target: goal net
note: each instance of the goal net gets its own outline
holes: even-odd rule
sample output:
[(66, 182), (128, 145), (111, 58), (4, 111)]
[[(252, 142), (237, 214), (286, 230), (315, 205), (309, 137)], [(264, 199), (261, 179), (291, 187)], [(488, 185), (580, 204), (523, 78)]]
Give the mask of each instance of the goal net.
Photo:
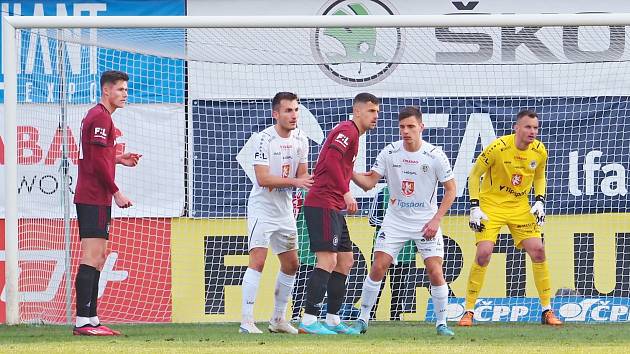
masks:
[[(424, 140), (443, 148), (453, 167), (457, 184), (457, 199), (441, 224), (446, 247), (444, 270), (449, 289), (449, 321), (462, 316), (468, 273), (475, 256), (474, 235), (468, 228), (467, 175), (480, 151), (497, 137), (511, 133), (516, 113), (529, 108), (540, 114), (540, 139), (548, 149), (546, 221), (543, 231), (551, 278), (554, 311), (565, 321), (627, 321), (630, 304), (630, 227), (628, 189), (630, 89), (629, 37), (625, 26), (534, 25), (530, 19), (501, 27), (482, 27), (446, 18), (442, 26), (374, 25), (315, 25), (309, 28), (266, 28), (249, 24), (202, 28), (196, 21), (194, 27), (110, 28), (24, 28), (15, 30), (16, 46), (6, 53), (17, 60), (17, 181), (5, 194), (17, 192), (17, 205), (2, 205), (1, 212), (16, 207), (18, 218), (19, 321), (24, 322), (66, 323), (74, 317), (74, 279), (81, 255), (73, 198), (76, 183), (81, 120), (100, 97), (99, 77), (104, 70), (121, 70), (130, 74), (128, 106), (114, 112), (118, 152), (136, 152), (143, 155), (137, 168), (116, 167), (116, 183), (135, 205), (128, 209), (112, 208), (109, 249), (99, 286), (99, 317), (105, 322), (183, 322), (240, 320), (242, 278), (247, 266), (247, 200), (254, 176), (252, 137), (273, 123), (270, 100), (277, 91), (294, 91), (300, 98), (299, 126), (310, 139), (309, 168), (312, 172), (325, 136), (334, 126), (352, 117), (352, 99), (358, 92), (371, 92), (381, 99), (378, 127), (362, 136), (354, 170), (368, 171), (382, 148), (399, 139), (397, 114), (404, 106), (417, 105), (424, 114)], [(539, 321), (541, 311), (528, 255), (515, 248), (507, 228), (499, 236), (476, 308), (477, 321)], [(390, 268), (373, 318), (380, 320), (434, 320), (427, 272), (413, 245), (406, 245), (397, 265)], [(340, 313), (345, 320), (357, 317), (362, 283), (370, 268), (374, 236), (389, 202), (384, 180), (373, 190), (367, 193), (351, 186), (361, 212), (347, 218), (356, 262), (348, 278), (346, 301)], [(287, 316), (297, 320), (304, 302), (306, 278), (315, 264), (301, 210), (306, 191), (295, 191), (294, 210), (298, 225), (300, 267)], [(255, 309), (256, 320), (268, 320), (273, 306), (273, 289), (280, 264), (270, 252), (263, 275)]]

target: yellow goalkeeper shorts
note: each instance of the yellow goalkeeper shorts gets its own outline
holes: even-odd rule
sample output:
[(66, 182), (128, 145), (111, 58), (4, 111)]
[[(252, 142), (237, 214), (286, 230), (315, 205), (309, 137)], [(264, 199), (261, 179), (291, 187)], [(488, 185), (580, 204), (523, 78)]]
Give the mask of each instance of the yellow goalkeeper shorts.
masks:
[(484, 231), (475, 233), (477, 243), (481, 241), (490, 241), (496, 244), (497, 237), (502, 227), (507, 224), (516, 247), (522, 249), (521, 242), (529, 238), (541, 238), (541, 228), (537, 225), (535, 216), (530, 213), (529, 206), (525, 209), (519, 208), (508, 213), (500, 212), (493, 208), (489, 208), (485, 209), (481, 207), (482, 211), (487, 215), (489, 220), (481, 221), (485, 226)]

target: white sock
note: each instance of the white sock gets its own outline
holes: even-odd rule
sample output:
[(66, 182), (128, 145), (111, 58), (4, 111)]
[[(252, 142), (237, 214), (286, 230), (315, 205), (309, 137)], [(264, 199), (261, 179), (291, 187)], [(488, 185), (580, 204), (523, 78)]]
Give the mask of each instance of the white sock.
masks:
[(274, 314), (272, 318), (273, 322), (280, 322), (285, 320), (285, 317), (287, 305), (292, 292), (295, 280), (295, 275), (290, 275), (284, 274), (281, 270), (278, 273), (275, 289), (275, 299)]
[(98, 316), (93, 316), (95, 317), (89, 317), (89, 321), (92, 326), (96, 326), (101, 324), (100, 323)]
[(551, 306), (546, 306), (542, 307), (542, 312), (547, 311), (545, 310), (550, 310), (551, 308)]
[(327, 314), (326, 317), (326, 324), (329, 326), (333, 327), (339, 325), (341, 321), (339, 315), (335, 314)]
[(302, 322), (305, 325), (310, 325), (316, 322), (317, 322), (317, 316), (305, 313), (304, 312), (301, 323)]
[(382, 281), (374, 282), (368, 275), (363, 284), (362, 292), (361, 311), (359, 318), (363, 320), (366, 323), (368, 323), (371, 316), (371, 312), (376, 302)]
[(440, 286), (435, 286), (431, 285), (431, 290), (430, 290), (434, 307), (434, 311), (436, 315), (436, 327), (442, 324), (446, 324), (447, 311), (448, 297), (448, 286), (449, 285), (445, 284)]
[(245, 323), (254, 321), (254, 305), (256, 298), (257, 291), (260, 283), (261, 273), (248, 267), (243, 278), (242, 287), (242, 322)]
[(81, 327), (90, 324), (90, 321), (88, 317), (83, 317), (77, 316), (76, 318), (76, 322), (75, 326), (77, 327)]

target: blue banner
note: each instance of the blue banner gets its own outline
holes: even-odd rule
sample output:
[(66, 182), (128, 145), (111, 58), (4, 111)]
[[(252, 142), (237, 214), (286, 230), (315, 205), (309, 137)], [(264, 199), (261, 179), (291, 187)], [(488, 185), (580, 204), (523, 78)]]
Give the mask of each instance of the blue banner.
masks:
[[(419, 106), (425, 115), (441, 115), (441, 123), (425, 129), (424, 139), (443, 148), (454, 168), (458, 184), (458, 197), (450, 212), (454, 214), (465, 214), (468, 209), (467, 201), (466, 178), (475, 158), (491, 138), (513, 133), (514, 116), (522, 109), (533, 109), (540, 114), (540, 140), (546, 145), (549, 155), (547, 167), (547, 214), (576, 214), (630, 211), (627, 189), (630, 182), (630, 176), (626, 171), (630, 166), (630, 149), (627, 138), (630, 134), (630, 125), (625, 123), (630, 113), (629, 97), (558, 97), (536, 98), (524, 97), (420, 98), (383, 98), (380, 106), (381, 111), (377, 128), (367, 133), (365, 149), (365, 163), (368, 168), (372, 165), (379, 151), (389, 143), (399, 139), (397, 114), (401, 108), (410, 105)], [(192, 106), (192, 150), (191, 211), (193, 217), (245, 216), (248, 193), (252, 185), (236, 157), (252, 134), (272, 124), (270, 100), (195, 100)], [(351, 98), (337, 99), (305, 99), (299, 100), (315, 118), (325, 135), (340, 122), (348, 119), (351, 114)], [(320, 148), (317, 143), (311, 140), (310, 161), (312, 170)], [(360, 208), (367, 211), (369, 200), (361, 200)]]
[[(58, 30), (34, 29), (18, 31), (18, 41), (21, 45), (18, 66), (18, 101), (26, 103), (59, 103), (62, 91), (66, 95), (68, 102), (74, 104), (97, 102), (100, 96), (99, 76), (104, 70), (120, 70), (129, 73), (129, 103), (184, 103), (184, 60), (146, 54), (151, 53), (183, 53), (185, 48), (185, 29), (164, 31), (156, 35), (148, 30), (136, 29), (117, 30), (109, 29), (89, 29), (73, 30), (71, 36), (75, 41), (99, 43), (100, 47), (96, 48), (81, 44), (69, 44), (64, 47), (58, 46)], [(2, 3), (3, 15), (22, 16), (108, 16), (185, 15), (186, 2), (182, 0), (133, 1), (129, 0), (119, 1), (110, 0), (97, 2), (65, 1), (48, 2), (40, 1), (7, 1)], [(131, 48), (145, 54), (133, 53), (120, 49)], [(0, 101), (5, 102), (3, 89), (0, 93)], [(65, 37), (71, 32), (66, 31)]]
[[(618, 297), (591, 298), (577, 296), (569, 296), (565, 297), (556, 297), (552, 299), (552, 308), (559, 319), (565, 322), (588, 322), (592, 323), (603, 322), (625, 322), (629, 321), (630, 305), (630, 298)], [(475, 309), (475, 322), (539, 322), (542, 314), (542, 309), (538, 298), (484, 298), (478, 300)], [(449, 298), (447, 321), (458, 321), (464, 313), (465, 298)], [(432, 322), (436, 320), (433, 303), (430, 299), (427, 304), (426, 321)]]

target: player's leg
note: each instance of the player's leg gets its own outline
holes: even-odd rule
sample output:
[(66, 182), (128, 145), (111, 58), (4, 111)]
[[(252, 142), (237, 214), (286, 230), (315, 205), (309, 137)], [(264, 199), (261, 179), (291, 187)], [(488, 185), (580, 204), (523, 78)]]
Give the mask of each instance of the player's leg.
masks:
[(542, 310), (541, 322), (544, 324), (555, 325), (561, 325), (562, 323), (555, 315), (551, 309), (551, 287), (550, 276), (543, 243), (540, 228), (536, 223), (533, 215), (527, 210), (516, 219), (516, 223), (509, 225), (516, 247), (525, 249), (532, 261), (532, 267), (534, 280), (540, 299)]
[(262, 333), (254, 324), (254, 306), (267, 254), (267, 248), (269, 244), (270, 230), (271, 225), (263, 222), (257, 218), (248, 218), (249, 240), (248, 239), (249, 262), (242, 281), (242, 317), (238, 332), (243, 333), (257, 334)]
[(416, 239), (416, 246), (423, 259), (430, 283), (430, 292), (434, 308), (434, 312), (436, 316), (436, 329), (438, 335), (453, 336), (454, 332), (448, 328), (446, 320), (447, 314), (448, 297), (449, 289), (444, 278), (443, 269), (444, 245), (443, 237), (441, 229), (438, 229), (436, 235), (431, 239), (420, 238)]
[(275, 300), (274, 311), (268, 328), (272, 332), (295, 334), (299, 332), (292, 326), (286, 321), (286, 311), (288, 302), (294, 286), (296, 273), (299, 266), (297, 251), (297, 235), (295, 229), (285, 232), (272, 235), (270, 244), (274, 253), (278, 256), (280, 263), (280, 269), (277, 276), (274, 293)]
[(504, 219), (499, 213), (491, 213), (485, 211), (488, 216), (489, 220), (484, 222), (485, 227), (483, 231), (475, 233), (476, 243), (476, 253), (474, 261), (471, 267), (468, 279), (465, 306), (465, 312), (458, 324), (461, 326), (471, 326), (473, 322), (474, 309), (480, 291), (484, 283), (486, 270), (491, 258), (496, 240), (501, 227), (506, 223)]
[(374, 305), (384, 277), (391, 264), (395, 262), (399, 253), (408, 239), (404, 237), (397, 237), (396, 233), (388, 229), (381, 229), (376, 239), (374, 247), (374, 261), (369, 274), (364, 281), (363, 286), (361, 300), (361, 312), (359, 317), (354, 326), (357, 331), (361, 333), (366, 333), (372, 309)]
[(75, 280), (76, 306), (76, 322), (72, 334), (79, 335), (95, 335), (99, 336), (116, 335), (120, 333), (101, 325), (97, 315), (98, 284), (100, 277), (100, 271), (106, 259), (107, 241), (109, 233), (110, 208), (101, 206), (76, 204), (79, 227), (79, 233), (81, 241), (81, 260)]
[(303, 316), (299, 326), (299, 332), (309, 334), (337, 334), (327, 329), (317, 320), (319, 315), (324, 297), (327, 293), (328, 285), (331, 274), (337, 263), (337, 241), (333, 242), (334, 235), (331, 223), (331, 214), (332, 210), (315, 207), (304, 206), (303, 209), (309, 235), (310, 249), (315, 253), (317, 261), (314, 269), (310, 274), (306, 284), (306, 297)]

